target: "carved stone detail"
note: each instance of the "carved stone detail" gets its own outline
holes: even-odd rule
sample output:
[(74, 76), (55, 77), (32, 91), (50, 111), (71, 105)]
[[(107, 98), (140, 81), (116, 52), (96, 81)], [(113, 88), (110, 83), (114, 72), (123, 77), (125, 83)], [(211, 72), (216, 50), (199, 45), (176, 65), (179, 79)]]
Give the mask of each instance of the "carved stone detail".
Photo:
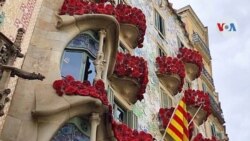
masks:
[(10, 93), (12, 91), (10, 89), (6, 89), (2, 91), (0, 91), (0, 116), (3, 116), (4, 114), (4, 108), (6, 103), (9, 102), (10, 99), (7, 97)]
[(104, 67), (104, 63), (105, 63), (104, 59), (104, 55), (103, 50), (104, 40), (106, 36), (106, 31), (104, 30), (100, 30), (99, 33), (99, 51), (98, 49), (96, 60), (95, 59), (94, 63), (96, 70), (96, 74), (95, 81), (101, 79), (102, 79), (102, 74)]
[(16, 68), (12, 66), (14, 63), (17, 57), (24, 57), (24, 56), (21, 52), (21, 48), (20, 48), (22, 40), (22, 38), (24, 34), (24, 29), (18, 29), (16, 39), (14, 43), (11, 42), (4, 34), (0, 33), (0, 116), (3, 116), (4, 114), (3, 109), (4, 111), (5, 102), (6, 104), (9, 100), (10, 99), (6, 96), (12, 91), (9, 89), (7, 89), (8, 84), (11, 76), (15, 76), (15, 75), (24, 79), (35, 80), (35, 79), (42, 80), (45, 78), (44, 76), (39, 73), (37, 74), (33, 72), (34, 73), (27, 72), (20, 69)]

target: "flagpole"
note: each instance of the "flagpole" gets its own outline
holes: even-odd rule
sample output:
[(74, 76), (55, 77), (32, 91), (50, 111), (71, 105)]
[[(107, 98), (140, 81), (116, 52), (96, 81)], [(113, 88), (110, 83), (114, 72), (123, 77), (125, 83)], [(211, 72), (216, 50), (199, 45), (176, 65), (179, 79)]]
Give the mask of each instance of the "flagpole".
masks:
[(197, 115), (203, 105), (202, 103), (200, 106), (193, 117), (192, 118), (189, 123), (188, 126), (189, 128), (189, 126), (193, 121), (194, 119)]
[(172, 114), (170, 119), (169, 120), (168, 124), (164, 131), (163, 137), (162, 137), (161, 141), (164, 141), (164, 139), (166, 135), (166, 130), (169, 126), (170, 125), (170, 121), (173, 117), (175, 112), (177, 109), (178, 105), (182, 99), (182, 97), (179, 102), (177, 104)]

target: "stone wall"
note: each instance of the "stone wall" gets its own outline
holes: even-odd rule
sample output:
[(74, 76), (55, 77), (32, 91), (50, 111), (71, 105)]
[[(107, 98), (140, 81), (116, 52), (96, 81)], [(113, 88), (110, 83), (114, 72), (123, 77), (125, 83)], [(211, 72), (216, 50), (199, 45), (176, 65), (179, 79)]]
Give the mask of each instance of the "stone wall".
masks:
[[(18, 28), (23, 28), (26, 30), (21, 47), (22, 48), (22, 52), (24, 55), (27, 51), (33, 31), (38, 13), (39, 13), (42, 0), (17, 0), (13, 1), (9, 0), (6, 0), (2, 8), (2, 11), (5, 15), (3, 23), (1, 23), (0, 28), (0, 32), (1, 32), (6, 36), (13, 41), (15, 40), (16, 33)], [(17, 77), (10, 79), (9, 88), (10, 88), (12, 92), (9, 96), (11, 100), (15, 88), (17, 81)], [(23, 61), (23, 59), (17, 59), (14, 65), (16, 67), (21, 68)], [(0, 117), (0, 132), (1, 132), (5, 119), (6, 115)], [(8, 113), (9, 108), (11, 101), (5, 105), (4, 113)]]

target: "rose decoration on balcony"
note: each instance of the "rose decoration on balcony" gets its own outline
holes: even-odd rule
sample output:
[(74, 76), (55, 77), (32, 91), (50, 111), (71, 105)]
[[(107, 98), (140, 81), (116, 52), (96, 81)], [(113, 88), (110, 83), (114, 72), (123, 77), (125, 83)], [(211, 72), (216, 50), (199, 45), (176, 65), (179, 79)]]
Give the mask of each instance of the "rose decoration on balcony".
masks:
[(184, 92), (184, 99), (187, 105), (189, 113), (190, 111), (191, 115), (193, 115), (195, 114), (199, 107), (201, 107), (201, 108), (198, 113), (195, 119), (198, 125), (200, 125), (204, 122), (203, 121), (207, 119), (207, 118), (211, 113), (211, 109), (209, 96), (208, 94), (203, 92), (204, 91), (197, 90), (193, 90), (189, 89)]
[(157, 76), (159, 77), (161, 82), (170, 90), (173, 95), (177, 94), (177, 93), (182, 91), (183, 83), (184, 85), (185, 72), (185, 68), (183, 62), (176, 58), (163, 56), (161, 56), (156, 58)]
[[(139, 34), (137, 38), (137, 42), (138, 48), (142, 48), (143, 46), (144, 37), (146, 29), (146, 21), (145, 16), (141, 10), (135, 7), (132, 7), (128, 5), (122, 4), (118, 4), (115, 10), (115, 16), (119, 23), (131, 24), (136, 26), (137, 28), (138, 26)], [(129, 29), (124, 29), (127, 30)]]
[[(174, 111), (174, 110), (173, 106), (172, 108), (160, 108), (158, 115), (160, 123), (160, 130), (165, 131), (166, 128), (169, 122)], [(193, 122), (189, 125), (188, 129), (189, 133), (189, 137), (191, 138), (192, 137), (192, 133), (194, 129), (194, 125)], [(192, 117), (188, 112), (187, 116), (188, 122), (190, 122), (192, 118)]]
[(202, 58), (202, 57), (199, 52), (191, 49), (185, 48), (180, 48), (179, 50), (179, 54), (176, 56), (180, 59), (185, 63), (185, 66), (187, 73), (188, 74), (190, 79), (193, 80), (199, 77), (201, 73), (203, 67)]
[(217, 140), (214, 136), (210, 139), (208, 138), (204, 138), (201, 133), (200, 133), (196, 135), (192, 141), (217, 141)]
[(138, 100), (142, 100), (144, 98), (143, 95), (145, 92), (148, 81), (148, 72), (147, 63), (142, 57), (134, 56), (133, 56), (129, 54), (117, 53), (116, 59), (116, 63), (113, 76), (112, 75), (111, 81), (113, 81), (112, 85), (123, 97), (129, 101), (129, 102), (134, 103)]
[[(135, 32), (133, 36), (132, 34), (128, 41), (131, 40), (135, 39), (130, 47), (134, 48), (137, 46), (138, 48), (142, 48), (143, 46), (144, 37), (146, 29), (146, 21), (145, 16), (141, 10), (135, 7), (132, 7), (128, 5), (122, 4), (118, 4), (115, 8), (112, 4), (102, 3), (106, 1), (107, 0), (100, 0), (100, 3), (89, 2), (87, 1), (69, 0), (65, 0), (60, 10), (59, 14), (62, 15), (68, 14), (69, 15), (75, 15), (92, 14), (96, 13), (97, 14), (103, 14), (110, 15), (114, 16), (121, 25), (121, 30), (124, 24), (128, 24), (124, 27), (128, 30), (130, 29)], [(134, 30), (133, 27), (127, 25), (133, 25), (136, 29)], [(125, 30), (124, 30), (125, 33), (127, 31)], [(126, 35), (126, 36), (130, 36), (130, 35)]]
[(101, 80), (96, 81), (92, 87), (89, 81), (85, 81), (81, 82), (82, 81), (77, 81), (71, 76), (69, 75), (64, 78), (60, 80), (55, 80), (53, 84), (53, 88), (55, 89), (57, 94), (60, 96), (64, 95), (64, 94), (72, 96), (74, 95), (85, 96), (91, 96), (91, 97), (100, 99), (104, 105), (108, 105), (108, 100), (106, 95), (107, 95), (105, 90), (103, 81)]
[(143, 131), (141, 131), (133, 130), (126, 125), (127, 124), (118, 123), (115, 121), (113, 121), (112, 124), (113, 131), (114, 135), (117, 140), (118, 141), (152, 141), (154, 140), (152, 136), (152, 135), (149, 134)]

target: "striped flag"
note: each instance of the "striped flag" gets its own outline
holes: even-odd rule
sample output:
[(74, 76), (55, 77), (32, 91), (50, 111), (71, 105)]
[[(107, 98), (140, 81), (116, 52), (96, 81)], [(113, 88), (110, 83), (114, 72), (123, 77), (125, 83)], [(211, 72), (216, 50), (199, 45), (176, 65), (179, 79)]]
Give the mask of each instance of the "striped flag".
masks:
[(189, 141), (189, 137), (188, 126), (187, 116), (186, 103), (185, 103), (182, 98), (177, 106), (177, 107), (174, 113), (172, 114), (174, 114), (170, 120), (170, 122), (167, 128), (166, 127), (166, 132), (176, 141)]

